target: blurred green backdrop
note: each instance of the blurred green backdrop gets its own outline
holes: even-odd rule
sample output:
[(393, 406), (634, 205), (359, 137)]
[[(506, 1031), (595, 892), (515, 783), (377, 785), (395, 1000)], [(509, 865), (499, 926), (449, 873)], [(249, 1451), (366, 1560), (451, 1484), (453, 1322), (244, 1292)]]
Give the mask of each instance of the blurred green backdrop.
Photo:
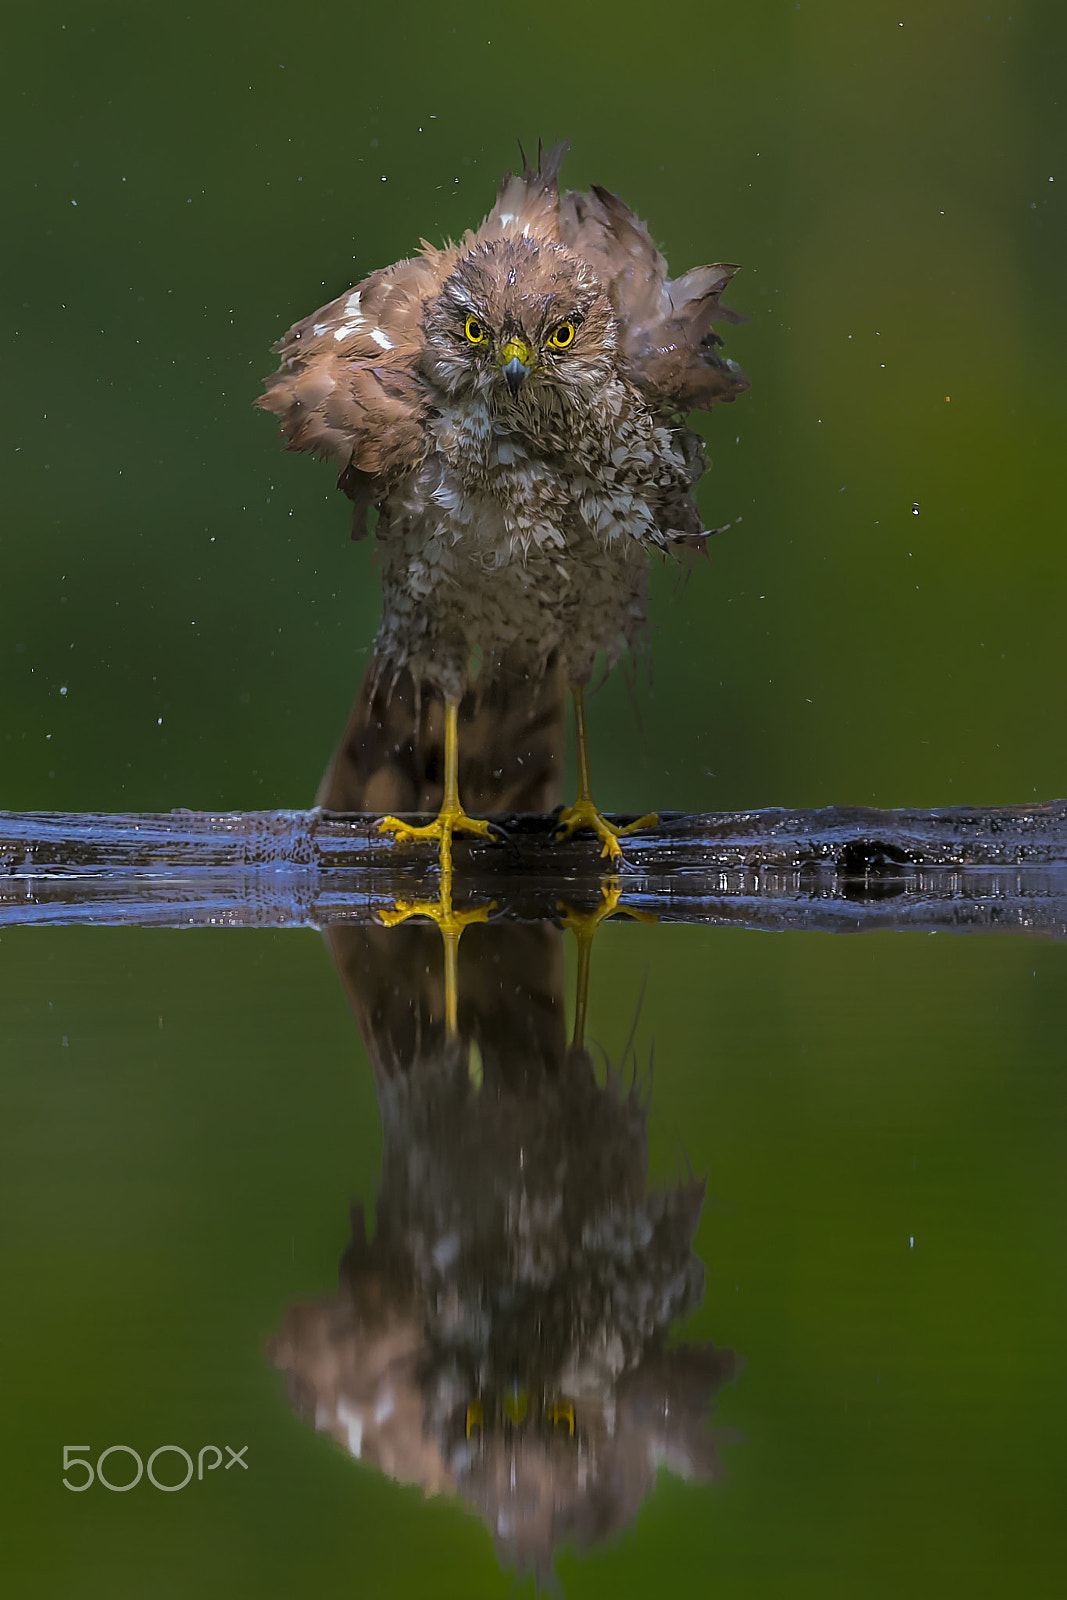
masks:
[(326, 466), (282, 453), (272, 420), (251, 410), (271, 342), (293, 321), (375, 267), (480, 219), (520, 138), (573, 138), (566, 180), (612, 186), (645, 217), (675, 268), (720, 257), (743, 264), (730, 296), (753, 320), (729, 333), (729, 350), (752, 374), (752, 392), (708, 422), (712, 469), (700, 492), (709, 523), (741, 518), (684, 586), (672, 570), (656, 574), (651, 651), (637, 670), (636, 710), (621, 672), (593, 702), (594, 759), (602, 805), (708, 808), (771, 804), (1005, 802), (1063, 793), (1064, 359), (1063, 7), (1021, 0), (852, 5), (836, 0), (652, 9), (634, 4), (322, 6), (302, 16), (274, 2), (156, 8), (105, 1), (19, 10), (6, 23), (3, 297), (5, 502), (0, 548), (9, 622), (0, 651), (0, 802), (12, 808), (256, 807), (307, 803), (346, 713), (378, 618), (371, 550), (347, 541), (347, 511)]

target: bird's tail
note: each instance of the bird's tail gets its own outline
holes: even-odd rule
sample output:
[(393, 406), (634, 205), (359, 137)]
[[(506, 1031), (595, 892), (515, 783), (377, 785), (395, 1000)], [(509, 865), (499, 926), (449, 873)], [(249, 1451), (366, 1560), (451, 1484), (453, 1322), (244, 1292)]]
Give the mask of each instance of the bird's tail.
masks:
[[(547, 811), (558, 803), (562, 761), (565, 688), (556, 662), (533, 675), (507, 658), (486, 668), (462, 700), (459, 713), (459, 786), (463, 805), (473, 815), (514, 811)], [(346, 726), (319, 787), (315, 803), (333, 812), (436, 812), (442, 802), (445, 710), (441, 692), (403, 672), (392, 686), (372, 661), (365, 673)]]

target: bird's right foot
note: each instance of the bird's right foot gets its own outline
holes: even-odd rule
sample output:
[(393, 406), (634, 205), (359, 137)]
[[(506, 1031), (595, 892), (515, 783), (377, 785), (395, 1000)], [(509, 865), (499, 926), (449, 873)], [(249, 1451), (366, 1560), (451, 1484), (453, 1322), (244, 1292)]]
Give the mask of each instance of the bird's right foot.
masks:
[(488, 838), (492, 836), (492, 826), (488, 821), (471, 817), (458, 805), (445, 804), (432, 823), (424, 825), (414, 825), (392, 815), (382, 816), (377, 825), (379, 831), (393, 834), (398, 842), (435, 839), (439, 844), (439, 863), (443, 874), (451, 869), (452, 834), (458, 831)]
[(474, 923), (487, 921), (496, 902), (480, 905), (457, 913), (452, 904), (452, 876), (450, 865), (442, 874), (437, 901), (415, 900), (397, 900), (391, 909), (378, 912), (379, 921), (386, 927), (395, 927), (414, 917), (427, 918), (435, 923), (441, 935), (443, 944), (445, 1027), (450, 1040), (458, 1037), (458, 953), (460, 940), (466, 927)]

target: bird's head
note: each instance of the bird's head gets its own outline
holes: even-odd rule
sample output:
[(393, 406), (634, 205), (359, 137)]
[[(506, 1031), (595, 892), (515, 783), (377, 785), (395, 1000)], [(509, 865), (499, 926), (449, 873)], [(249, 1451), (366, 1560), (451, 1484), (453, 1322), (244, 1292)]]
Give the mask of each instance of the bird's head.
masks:
[(534, 421), (539, 409), (581, 411), (591, 406), (613, 370), (617, 334), (610, 303), (586, 263), (555, 242), (523, 238), (478, 244), (459, 260), (429, 308), (424, 323), (422, 373), (433, 386), (453, 398), (483, 396), (494, 411), (510, 413), (521, 427), (524, 416)]

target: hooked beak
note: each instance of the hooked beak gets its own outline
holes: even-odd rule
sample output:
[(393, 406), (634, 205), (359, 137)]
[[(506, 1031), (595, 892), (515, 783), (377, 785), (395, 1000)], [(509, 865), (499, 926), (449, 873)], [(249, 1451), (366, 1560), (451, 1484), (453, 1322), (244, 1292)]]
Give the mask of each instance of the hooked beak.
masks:
[(500, 353), (500, 365), (510, 391), (514, 397), (531, 370), (531, 359), (529, 347), (524, 341), (512, 337), (504, 345)]

